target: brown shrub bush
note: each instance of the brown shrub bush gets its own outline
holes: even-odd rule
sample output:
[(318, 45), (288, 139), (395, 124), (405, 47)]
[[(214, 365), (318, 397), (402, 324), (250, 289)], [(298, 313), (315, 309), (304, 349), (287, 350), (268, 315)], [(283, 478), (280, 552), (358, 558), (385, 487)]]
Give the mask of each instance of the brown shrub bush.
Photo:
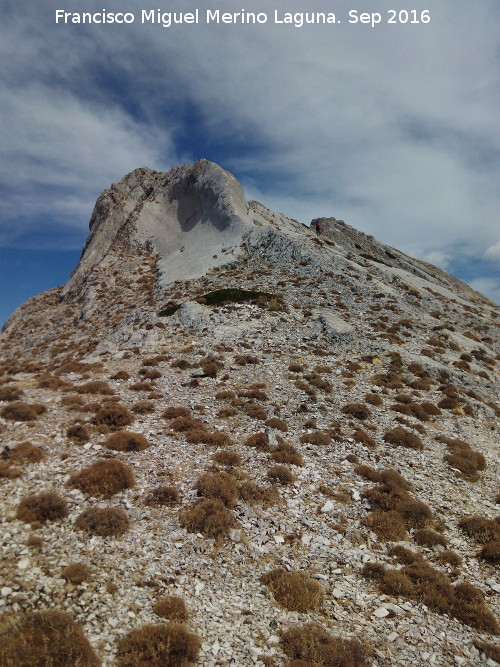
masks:
[(77, 444), (87, 443), (90, 439), (90, 432), (87, 426), (83, 424), (75, 424), (67, 429), (66, 436), (71, 440)]
[(37, 381), (37, 386), (40, 388), (55, 390), (59, 389), (63, 387), (68, 387), (69, 383), (59, 377), (48, 374), (43, 374)]
[(460, 520), (458, 526), (464, 533), (481, 544), (486, 544), (500, 539), (500, 523), (477, 515), (470, 515)]
[(191, 429), (185, 433), (185, 438), (189, 443), (196, 444), (206, 444), (211, 446), (220, 447), (231, 445), (232, 441), (230, 437), (227, 433), (219, 431), (208, 431), (201, 429)]
[(119, 641), (115, 667), (138, 667), (142, 665), (150, 667), (185, 667), (197, 661), (198, 656), (201, 645), (201, 641), (196, 635), (189, 632), (181, 625), (173, 624), (150, 624), (132, 630)]
[(389, 541), (399, 541), (406, 540), (408, 536), (404, 519), (398, 512), (393, 510), (385, 511), (379, 511), (375, 510), (361, 522), (376, 534), (379, 539), (384, 542)]
[(321, 606), (324, 598), (324, 589), (318, 582), (302, 572), (290, 572), (280, 569), (275, 569), (261, 576), (260, 581), (268, 586), (277, 603), (289, 611), (295, 611), (304, 613), (316, 610)]
[(209, 538), (217, 538), (229, 532), (236, 524), (235, 518), (220, 499), (203, 498), (181, 512), (180, 520), (181, 524), (190, 532), (199, 532)]
[(85, 468), (71, 477), (68, 483), (71, 486), (78, 488), (84, 493), (91, 496), (96, 496), (101, 495), (106, 498), (109, 498), (118, 492), (135, 486), (135, 479), (132, 469), (127, 465), (116, 459), (103, 459)]
[(84, 582), (89, 580), (91, 572), (89, 567), (85, 563), (77, 562), (69, 565), (63, 569), (62, 574), (62, 578), (71, 583), (78, 585)]
[(320, 389), (326, 393), (331, 393), (333, 387), (329, 381), (323, 378), (317, 373), (311, 373), (304, 376), (307, 381), (314, 387)]
[(122, 535), (129, 529), (130, 521), (127, 515), (122, 509), (110, 507), (106, 508), (92, 507), (82, 512), (78, 517), (75, 524), (77, 528), (85, 531), (91, 534), (103, 537), (117, 537)]
[(250, 418), (262, 421), (268, 420), (269, 416), (266, 410), (260, 405), (253, 403), (246, 403), (243, 408), (245, 412)]
[(17, 508), (16, 514), (16, 518), (26, 523), (41, 522), (51, 521), (65, 518), (68, 514), (68, 510), (66, 502), (61, 496), (53, 492), (42, 492), (42, 493), (29, 496), (21, 500)]
[(286, 443), (283, 439), (277, 446), (272, 449), (271, 457), (275, 462), (283, 464), (288, 464), (300, 466), (304, 466), (304, 460), (302, 456), (293, 445)]
[(449, 565), (454, 568), (459, 568), (462, 564), (462, 559), (459, 555), (454, 552), (450, 550), (444, 550), (439, 552), (436, 557), (438, 561), (444, 565)]
[(422, 555), (418, 552), (413, 551), (404, 547), (400, 545), (396, 545), (388, 550), (388, 555), (400, 564), (405, 565), (409, 565), (413, 563), (423, 561)]
[(133, 391), (150, 391), (150, 392), (154, 390), (156, 386), (153, 382), (147, 382), (142, 381), (131, 384), (128, 388)]
[(304, 667), (311, 665), (325, 667), (369, 667), (366, 651), (358, 640), (347, 640), (334, 637), (327, 632), (322, 625), (314, 623), (308, 623), (301, 625), (296, 625), (281, 633), (282, 646), (285, 653), (292, 661), (289, 666), (298, 665), (296, 661), (304, 661), (298, 663)]
[(26, 441), (16, 445), (10, 450), (8, 458), (13, 461), (22, 464), (39, 462), (45, 459), (46, 455), (42, 447), (34, 446), (30, 442)]
[(127, 452), (132, 451), (142, 451), (150, 446), (150, 444), (145, 436), (141, 434), (123, 430), (114, 433), (107, 438), (103, 444), (104, 447), (110, 450)]
[(283, 465), (276, 465), (269, 468), (267, 474), (268, 478), (274, 483), (285, 485), (291, 484), (295, 479), (293, 474), (291, 470), (287, 467)]
[(35, 420), (40, 415), (46, 412), (46, 407), (41, 404), (36, 403), (34, 404), (30, 404), (20, 401), (17, 401), (10, 403), (1, 410), (0, 415), (5, 419), (12, 421), (26, 422)]
[(417, 435), (401, 427), (396, 427), (388, 431), (384, 435), (384, 441), (395, 446), (401, 446), (413, 449), (422, 450), (424, 447), (422, 440)]
[(351, 436), (355, 441), (360, 443), (372, 449), (377, 447), (377, 444), (374, 438), (373, 438), (367, 433), (361, 429), (356, 429)]
[(23, 390), (16, 386), (4, 386), (0, 388), (0, 401), (10, 402), (15, 401), (19, 401), (24, 395)]
[(239, 489), (239, 496), (241, 500), (250, 505), (254, 505), (257, 504), (266, 507), (277, 504), (279, 500), (279, 494), (277, 490), (274, 486), (268, 487), (260, 487), (252, 481), (248, 481), (240, 484)]
[(169, 406), (161, 415), (161, 417), (167, 419), (174, 419), (178, 417), (182, 417), (191, 418), (191, 412), (188, 408), (181, 406)]
[(199, 477), (195, 484), (195, 488), (200, 496), (207, 498), (212, 498), (221, 500), (226, 506), (231, 507), (235, 505), (238, 499), (238, 489), (235, 477), (224, 472), (206, 473)]
[(130, 379), (130, 375), (127, 371), (123, 370), (121, 370), (110, 376), (110, 379), (117, 380), (122, 380), (126, 381)]
[(265, 421), (265, 425), (271, 428), (277, 429), (283, 432), (287, 432), (288, 431), (288, 427), (287, 423), (283, 420), (279, 418), (275, 417), (273, 417)]
[(446, 547), (449, 541), (442, 535), (430, 529), (421, 529), (414, 532), (413, 538), (416, 543), (421, 546), (432, 547), (438, 545)]
[(189, 615), (183, 598), (178, 596), (166, 596), (156, 601), (153, 606), (153, 611), (156, 615), (174, 622), (183, 623), (187, 621), (189, 617)]
[(161, 485), (154, 489), (146, 496), (145, 501), (146, 505), (154, 506), (173, 505), (179, 502), (180, 498), (178, 490), (172, 486)]
[(145, 400), (141, 400), (133, 404), (131, 410), (136, 414), (148, 414), (154, 412), (156, 407), (154, 402)]
[(351, 403), (346, 405), (341, 409), (344, 414), (350, 415), (360, 420), (364, 420), (368, 419), (371, 415), (370, 411), (366, 405), (359, 403)]
[(113, 395), (114, 393), (113, 389), (104, 381), (96, 380), (85, 383), (85, 384), (77, 386), (74, 389), (77, 393), (84, 394)]
[(293, 363), (288, 366), (288, 370), (291, 372), (296, 373), (300, 373), (304, 372), (304, 368), (301, 364)]
[(111, 430), (118, 430), (129, 425), (134, 421), (134, 417), (126, 407), (119, 404), (113, 404), (104, 405), (96, 411), (93, 421), (97, 426), (102, 425), (106, 426)]
[(310, 433), (304, 433), (300, 438), (301, 443), (307, 443), (319, 446), (324, 446), (330, 444), (332, 440), (332, 438), (329, 432), (321, 430), (317, 430)]
[(14, 479), (19, 477), (23, 474), (21, 470), (10, 465), (7, 462), (0, 460), (0, 478), (7, 479)]
[(490, 542), (486, 543), (478, 554), (478, 558), (492, 564), (498, 564), (500, 561), (500, 539), (497, 539)]
[(412, 499), (407, 500), (402, 500), (396, 504), (395, 508), (402, 516), (406, 524), (407, 528), (423, 529), (433, 525), (433, 516), (432, 511), (428, 505), (420, 501)]
[(384, 402), (382, 398), (379, 394), (373, 393), (369, 393), (365, 395), (365, 401), (369, 404), (375, 406), (381, 406), (385, 403)]
[(178, 432), (184, 432), (192, 430), (205, 430), (205, 425), (201, 420), (186, 416), (179, 416), (172, 419), (170, 426), (172, 429)]
[(269, 451), (269, 439), (267, 433), (260, 432), (250, 436), (245, 439), (245, 445), (252, 447), (260, 451)]
[(221, 465), (229, 467), (233, 467), (240, 466), (242, 462), (242, 458), (237, 452), (230, 450), (224, 450), (215, 453), (212, 457), (213, 461)]
[(53, 609), (18, 614), (3, 615), (0, 619), (0, 664), (4, 667), (65, 667), (71, 665), (82, 667), (100, 667), (101, 663), (83, 632), (82, 628), (74, 621), (70, 615), (58, 610)]
[(242, 366), (250, 364), (253, 365), (260, 364), (260, 360), (256, 356), (247, 354), (242, 354), (240, 355), (235, 355), (234, 359), (235, 363)]

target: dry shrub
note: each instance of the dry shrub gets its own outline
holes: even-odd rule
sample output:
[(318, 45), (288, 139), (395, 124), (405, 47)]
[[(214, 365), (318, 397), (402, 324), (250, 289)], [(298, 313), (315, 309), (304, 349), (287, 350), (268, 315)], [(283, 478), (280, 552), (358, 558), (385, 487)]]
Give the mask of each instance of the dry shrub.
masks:
[(267, 433), (260, 432), (250, 436), (245, 439), (245, 445), (252, 447), (260, 451), (269, 451), (269, 439)]
[(180, 520), (181, 524), (190, 532), (199, 532), (209, 538), (217, 538), (229, 532), (236, 524), (235, 518), (220, 499), (203, 498), (181, 512)]
[(326, 393), (331, 393), (333, 387), (329, 381), (323, 378), (317, 373), (314, 373), (305, 375), (305, 379), (309, 382), (309, 384), (317, 388), (322, 390)]
[(160, 485), (151, 491), (145, 498), (145, 503), (150, 506), (160, 506), (177, 504), (180, 499), (178, 490), (175, 487), (171, 486)]
[(481, 641), (482, 640), (474, 639), (473, 642), (474, 646), (485, 654), (489, 658), (500, 665), (500, 646)]
[(296, 373), (300, 373), (304, 372), (304, 368), (302, 365), (295, 363), (293, 363), (288, 366), (288, 370), (291, 372)]
[(85, 468), (70, 478), (69, 485), (78, 488), (84, 493), (91, 496), (101, 495), (105, 498), (109, 498), (118, 492), (135, 486), (135, 480), (132, 469), (127, 465), (116, 459), (103, 459)]
[(225, 472), (219, 472), (217, 473), (206, 473), (200, 476), (196, 482), (194, 487), (197, 491), (199, 496), (221, 500), (226, 506), (231, 507), (235, 505), (238, 499), (238, 489), (235, 477)]
[(46, 412), (46, 406), (37, 403), (33, 404), (29, 404), (21, 401), (15, 401), (4, 407), (0, 413), (3, 418), (12, 421), (26, 422), (35, 420), (40, 415)]
[(299, 664), (306, 665), (312, 665), (320, 667), (369, 667), (366, 652), (361, 643), (356, 640), (347, 640), (334, 637), (327, 632), (324, 627), (316, 623), (308, 623), (294, 626), (281, 633), (283, 649), (285, 653), (292, 661), (288, 667)]
[(13, 467), (4, 461), (0, 461), (0, 478), (7, 479), (15, 479), (21, 476), (22, 472), (20, 469)]
[(26, 546), (38, 549), (41, 549), (44, 544), (44, 540), (40, 536), (32, 534), (33, 535), (30, 535), (26, 541)]
[(133, 404), (131, 410), (136, 414), (147, 414), (151, 413), (155, 411), (155, 404), (151, 401), (142, 400)]
[(69, 383), (57, 376), (53, 376), (49, 374), (43, 374), (38, 380), (36, 385), (40, 388), (44, 388), (54, 390), (60, 389), (61, 387), (65, 387), (69, 385)]
[(371, 415), (370, 411), (364, 404), (358, 403), (353, 403), (345, 405), (342, 409), (343, 414), (350, 415), (360, 420), (364, 420), (368, 419)]
[(122, 451), (126, 452), (133, 451), (142, 451), (150, 446), (150, 444), (144, 435), (137, 433), (121, 430), (110, 435), (103, 444), (104, 447), (116, 451)]
[(396, 389), (403, 388), (407, 381), (406, 379), (395, 372), (389, 372), (385, 374), (377, 374), (371, 377), (371, 383), (377, 386), (381, 386), (390, 389)]
[(156, 615), (174, 622), (183, 623), (187, 621), (189, 617), (189, 615), (183, 598), (178, 596), (166, 596), (156, 601), (153, 606), (153, 611)]
[(242, 461), (241, 456), (237, 452), (230, 450), (225, 450), (223, 451), (217, 452), (212, 456), (212, 460), (217, 463), (224, 466), (231, 467), (235, 467), (241, 465)]
[(24, 396), (24, 392), (19, 387), (15, 386), (5, 386), (0, 388), (0, 401), (10, 402), (13, 401), (17, 401)]
[(66, 667), (73, 665), (80, 667), (99, 667), (101, 663), (83, 632), (82, 628), (74, 621), (70, 615), (58, 610), (53, 609), (25, 613), (18, 615), (3, 615), (0, 619), (0, 664), (4, 667)]
[(102, 425), (107, 427), (112, 430), (117, 430), (129, 425), (134, 421), (134, 417), (125, 406), (113, 403), (104, 405), (100, 408), (97, 409), (93, 422), (98, 426)]
[(434, 416), (438, 416), (442, 414), (442, 411), (434, 404), (430, 402), (427, 401), (422, 403), (421, 402), (420, 407), (429, 415)]
[(362, 464), (354, 467), (354, 472), (362, 477), (367, 480), (374, 482), (381, 482), (382, 480), (380, 472), (371, 467), (367, 465)]
[(373, 438), (367, 433), (361, 429), (356, 429), (351, 436), (355, 441), (360, 443), (372, 449), (377, 447), (377, 444), (374, 438)]
[(269, 468), (267, 474), (268, 478), (274, 483), (285, 485), (292, 484), (295, 478), (291, 470), (287, 467), (283, 465), (276, 465)]
[(414, 532), (413, 538), (416, 543), (421, 546), (432, 547), (438, 545), (446, 547), (449, 541), (442, 535), (430, 529), (421, 529)]
[(283, 420), (279, 418), (275, 417), (273, 417), (265, 421), (265, 425), (271, 428), (277, 429), (281, 431), (286, 432), (288, 431), (288, 427), (287, 423)]
[(167, 419), (174, 419), (178, 417), (182, 417), (191, 418), (191, 412), (188, 408), (181, 406), (169, 406), (161, 415), (161, 417)]
[(258, 504), (264, 507), (272, 506), (277, 504), (279, 500), (279, 494), (276, 488), (272, 486), (270, 487), (260, 487), (252, 481), (247, 481), (239, 485), (239, 496), (241, 500), (250, 505)]
[(499, 539), (486, 543), (478, 554), (478, 558), (492, 564), (498, 564), (500, 561), (500, 539)]
[(62, 396), (60, 400), (61, 405), (67, 406), (71, 410), (81, 410), (84, 405), (84, 400), (82, 396), (72, 395)]
[(129, 386), (128, 388), (133, 391), (152, 391), (156, 388), (154, 382), (148, 382), (140, 381), (142, 382), (137, 382)]
[(89, 580), (91, 572), (89, 567), (85, 563), (77, 562), (69, 565), (63, 569), (62, 574), (62, 578), (71, 583), (78, 585), (84, 582)]
[(217, 417), (218, 417), (222, 419), (228, 418), (234, 416), (238, 414), (238, 410), (235, 408), (231, 407), (227, 407), (222, 409), (217, 412)]
[(87, 443), (90, 439), (90, 432), (87, 426), (83, 424), (77, 424), (72, 426), (67, 429), (66, 436), (71, 440), (77, 444)]
[(385, 403), (384, 402), (382, 398), (379, 394), (373, 393), (369, 393), (365, 395), (365, 401), (369, 404), (375, 406), (381, 406)]
[(123, 535), (128, 529), (130, 525), (130, 521), (127, 515), (122, 509), (110, 507), (106, 508), (92, 507), (82, 512), (78, 517), (75, 524), (77, 528), (85, 531), (91, 534), (103, 537), (115, 537)]
[(85, 384), (77, 386), (74, 389), (77, 393), (84, 394), (113, 395), (114, 393), (113, 389), (104, 381), (96, 380), (85, 383)]
[(321, 430), (317, 430), (310, 433), (304, 433), (300, 438), (301, 443), (307, 443), (319, 446), (324, 446), (330, 444), (332, 440), (332, 438), (329, 432)]
[(361, 575), (370, 580), (374, 580), (378, 581), (382, 579), (384, 575), (385, 571), (385, 567), (383, 564), (375, 562), (368, 562), (363, 565), (361, 572)]
[(252, 403), (247, 403), (244, 407), (244, 411), (250, 418), (258, 420), (264, 421), (268, 420), (269, 416), (266, 410), (260, 405)]
[(186, 416), (178, 416), (171, 421), (170, 427), (174, 430), (178, 432), (184, 432), (196, 429), (197, 430), (205, 430), (205, 425), (201, 420)]
[(441, 564), (445, 565), (449, 565), (454, 568), (459, 568), (462, 564), (462, 559), (459, 555), (454, 552), (450, 550), (443, 550), (436, 555), (437, 559)]
[(412, 490), (412, 484), (405, 479), (399, 472), (393, 469), (383, 469), (380, 473), (382, 483), (391, 488), (399, 488), (405, 490)]
[(61, 496), (53, 492), (43, 492), (43, 493), (32, 495), (22, 499), (17, 508), (16, 514), (16, 518), (27, 523), (52, 521), (65, 518), (68, 514), (68, 510), (66, 502)]
[(375, 533), (380, 540), (384, 542), (389, 541), (399, 541), (406, 540), (408, 536), (404, 519), (399, 512), (392, 510), (387, 511), (374, 511), (363, 520), (363, 524)]
[(160, 371), (152, 369), (140, 369), (139, 374), (145, 379), (150, 380), (154, 380), (159, 378), (162, 377), (162, 373)]
[(384, 435), (384, 441), (395, 446), (401, 446), (413, 449), (422, 450), (424, 447), (422, 440), (415, 434), (401, 427), (395, 427), (394, 429), (387, 431)]
[(130, 379), (130, 375), (127, 371), (123, 370), (120, 370), (111, 376), (110, 379), (117, 380), (122, 380), (126, 381)]
[(186, 667), (197, 660), (202, 641), (196, 635), (189, 632), (181, 625), (173, 624), (150, 624), (132, 630), (119, 641), (115, 667), (137, 667), (141, 666), (156, 667)]
[(407, 528), (423, 529), (433, 524), (433, 516), (432, 511), (428, 505), (420, 501), (410, 499), (408, 500), (403, 500), (396, 505), (396, 509), (402, 516), (406, 524)]
[(212, 431), (210, 432), (203, 429), (191, 429), (185, 433), (185, 438), (189, 443), (196, 444), (205, 444), (217, 447), (224, 447), (232, 444), (232, 440), (228, 434), (220, 431)]
[(304, 460), (302, 456), (293, 445), (290, 444), (281, 439), (281, 442), (271, 451), (271, 458), (278, 463), (295, 465), (300, 466), (304, 466)]
[(388, 555), (392, 558), (398, 563), (404, 565), (409, 565), (416, 562), (420, 562), (423, 560), (422, 556), (419, 552), (415, 552), (400, 545), (396, 545), (388, 550)]
[(42, 447), (34, 446), (30, 442), (26, 441), (15, 446), (10, 450), (8, 458), (17, 463), (23, 464), (39, 462), (45, 459), (46, 455)]
[(268, 585), (277, 603), (289, 611), (294, 611), (305, 613), (318, 609), (322, 604), (324, 597), (324, 589), (318, 582), (302, 572), (290, 572), (280, 569), (275, 569), (261, 576), (260, 581), (265, 584)]
[(474, 451), (468, 443), (462, 440), (458, 439), (449, 438), (445, 436), (438, 436), (437, 440), (446, 444), (450, 454), (444, 456), (443, 460), (447, 462), (456, 472), (457, 475), (469, 481), (477, 481), (479, 478), (477, 473), (486, 469), (486, 459), (480, 452)]
[(430, 421), (430, 417), (428, 413), (424, 410), (422, 406), (414, 402), (409, 403), (397, 403), (390, 406), (390, 409), (404, 415), (413, 417), (422, 421)]
[(463, 532), (480, 544), (486, 544), (500, 539), (500, 524), (494, 520), (490, 520), (476, 515), (472, 515), (462, 518), (458, 525)]
[(241, 366), (250, 364), (253, 365), (260, 364), (260, 361), (256, 356), (247, 354), (243, 354), (239, 355), (235, 355), (234, 360), (236, 364), (241, 365)]

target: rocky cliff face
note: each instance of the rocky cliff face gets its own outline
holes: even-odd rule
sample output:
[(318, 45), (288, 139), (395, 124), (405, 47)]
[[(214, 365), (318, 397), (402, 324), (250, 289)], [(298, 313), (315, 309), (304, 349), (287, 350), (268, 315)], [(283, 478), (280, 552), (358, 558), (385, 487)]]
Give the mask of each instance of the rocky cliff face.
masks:
[[(144, 658), (144, 642), (161, 657), (153, 665), (182, 664), (181, 659), (204, 665), (321, 665), (494, 664), (499, 585), (497, 571), (500, 536), (498, 526), (498, 307), (456, 279), (332, 218), (321, 219), (324, 232), (318, 239), (312, 229), (244, 198), (240, 184), (220, 167), (204, 160), (163, 173), (139, 168), (100, 195), (91, 218), (89, 236), (80, 261), (67, 284), (28, 300), (7, 322), (0, 337), (0, 434), (4, 447), (0, 466), (2, 541), (0, 616), (0, 664), (20, 664), (30, 627), (43, 625), (48, 653), (57, 645), (67, 664), (134, 664)], [(90, 642), (77, 658), (54, 634), (54, 624), (35, 614), (41, 609), (71, 611)], [(188, 625), (146, 630), (144, 625), (187, 619), (180, 603), (165, 599), (183, 597), (189, 613)], [(175, 632), (183, 656), (170, 656), (169, 632)]]

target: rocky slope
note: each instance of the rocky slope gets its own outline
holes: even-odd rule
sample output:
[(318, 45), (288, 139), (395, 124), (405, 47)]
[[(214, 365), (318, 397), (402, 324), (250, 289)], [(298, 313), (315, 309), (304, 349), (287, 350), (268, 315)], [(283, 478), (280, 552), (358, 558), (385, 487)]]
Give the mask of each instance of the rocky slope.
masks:
[[(0, 465), (2, 543), (0, 612), (0, 665), (34, 664), (28, 625), (42, 622), (30, 612), (48, 609), (70, 612), (90, 643), (70, 657), (51, 619), (46, 634), (68, 664), (136, 665), (147, 646), (149, 664), (250, 665), (453, 665), (494, 664), (499, 604), (498, 439), (498, 307), (457, 279), (387, 246), (333, 218), (322, 219), (323, 235), (318, 239), (312, 229), (245, 199), (238, 181), (219, 167), (204, 160), (163, 173), (138, 168), (101, 195), (92, 214), (89, 236), (80, 261), (67, 284), (28, 300), (7, 322), (0, 337), (0, 431), (4, 448)], [(160, 649), (169, 632), (175, 634), (178, 652), (172, 657), (174, 641)], [(188, 616), (178, 611), (182, 603), (164, 602), (169, 597), (183, 598)], [(143, 626), (168, 623), (161, 631)]]

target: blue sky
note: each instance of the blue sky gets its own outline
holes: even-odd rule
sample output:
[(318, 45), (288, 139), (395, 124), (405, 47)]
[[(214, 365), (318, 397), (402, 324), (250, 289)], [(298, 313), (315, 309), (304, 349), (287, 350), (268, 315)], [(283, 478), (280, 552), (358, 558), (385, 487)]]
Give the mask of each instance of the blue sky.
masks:
[[(500, 147), (499, 124), (499, 6), (497, 1), (440, 0), (426, 24), (387, 24), (388, 8), (400, 6), (387, 0), (360, 0), (356, 9), (381, 12), (382, 23), (375, 27), (347, 23), (352, 1), (310, 2), (307, 7), (296, 0), (269, 2), (171, 1), (164, 11), (207, 9), (262, 11), (270, 15), (266, 25), (179, 25), (168, 28), (140, 23), (141, 9), (155, 9), (144, 0), (71, 2), (70, 11), (130, 11), (137, 17), (133, 25), (55, 25), (55, 11), (62, 8), (60, 1), (20, 2), (2, 2), (0, 116), (0, 323), (29, 296), (63, 283), (78, 260), (95, 200), (101, 191), (139, 165), (162, 170), (204, 157), (217, 162), (241, 180), (247, 196), (306, 223), (321, 215), (332, 215), (410, 254), (430, 262), (462, 278), (500, 303), (500, 243), (498, 171)], [(284, 26), (273, 23), (274, 11), (336, 11), (337, 25)], [(430, 5), (419, 0), (410, 4), (419, 13)]]

